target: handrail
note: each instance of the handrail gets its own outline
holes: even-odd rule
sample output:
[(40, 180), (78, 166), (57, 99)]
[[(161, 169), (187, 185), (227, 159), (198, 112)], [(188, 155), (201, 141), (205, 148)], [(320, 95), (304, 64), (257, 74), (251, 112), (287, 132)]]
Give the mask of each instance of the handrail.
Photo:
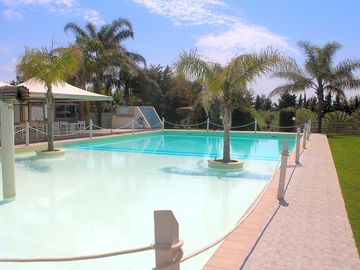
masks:
[(190, 127), (193, 126), (199, 126), (204, 124), (208, 122), (206, 121), (200, 123), (194, 124), (179, 124), (171, 122), (165, 120), (165, 124), (166, 123), (176, 126)]
[(103, 258), (116, 256), (121, 255), (134, 253), (146, 251), (154, 249), (154, 248), (153, 244), (146, 246), (137, 248), (121, 250), (112, 252), (95, 254), (89, 255), (73, 256), (69, 257), (37, 258), (0, 258), (0, 262), (20, 262), (18, 263), (27, 262), (55, 262), (76, 261), (87, 260)]
[(238, 128), (245, 127), (251, 125), (255, 123), (255, 121), (251, 122), (250, 123), (238, 126), (231, 126), (231, 128)]
[(256, 122), (260, 125), (267, 126), (267, 127), (280, 128), (292, 128), (303, 127), (304, 125), (305, 124), (300, 125), (290, 126), (275, 126), (269, 125), (265, 123), (260, 122)]

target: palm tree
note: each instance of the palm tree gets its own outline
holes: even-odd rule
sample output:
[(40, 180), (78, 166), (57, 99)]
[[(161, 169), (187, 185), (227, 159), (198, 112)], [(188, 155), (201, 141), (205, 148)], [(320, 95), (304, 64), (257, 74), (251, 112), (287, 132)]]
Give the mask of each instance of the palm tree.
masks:
[[(139, 57), (134, 57), (135, 61), (130, 57), (131, 53), (126, 50), (121, 43), (128, 38), (133, 38), (134, 35), (130, 21), (120, 18), (113, 21), (112, 23), (104, 25), (98, 30), (96, 29), (95, 25), (90, 22), (86, 24), (85, 29), (83, 29), (75, 23), (68, 23), (64, 28), (65, 32), (72, 31), (76, 37), (76, 44), (83, 50), (84, 56), (84, 66), (86, 70), (86, 73), (94, 86), (95, 92), (101, 94), (103, 90), (106, 73), (108, 70), (114, 67), (118, 67), (122, 70), (131, 70), (136, 73), (141, 71), (137, 65)], [(102, 102), (97, 102), (98, 121), (98, 125), (101, 125)]]
[(258, 76), (266, 73), (278, 64), (282, 62), (283, 58), (275, 51), (269, 49), (260, 53), (245, 54), (234, 57), (231, 61), (224, 66), (207, 61), (198, 54), (196, 50), (192, 50), (188, 52), (183, 51), (180, 55), (175, 65), (177, 73), (183, 76), (198, 80), (201, 84), (203, 88), (203, 94), (206, 96), (201, 100), (212, 102), (219, 104), (222, 117), (222, 121), (224, 128), (224, 142), (222, 163), (228, 163), (231, 161), (230, 156), (230, 131), (232, 123), (232, 116), (233, 110), (239, 106), (238, 100), (238, 96), (246, 93), (248, 84)]
[(17, 67), (17, 73), (25, 80), (32, 78), (41, 82), (46, 86), (47, 90), (45, 102), (47, 106), (47, 116), (48, 144), (48, 151), (54, 151), (54, 134), (53, 130), (54, 118), (54, 100), (52, 90), (53, 85), (57, 83), (61, 83), (71, 77), (78, 69), (81, 58), (81, 52), (74, 47), (71, 46), (67, 48), (61, 48), (50, 50), (45, 48), (41, 49), (26, 49), (24, 55), (20, 57)]
[(340, 43), (334, 42), (326, 43), (322, 48), (309, 42), (303, 41), (298, 42), (299, 47), (303, 50), (306, 57), (304, 66), (304, 70), (299, 67), (294, 60), (281, 66), (278, 71), (275, 72), (273, 76), (288, 80), (289, 82), (274, 89), (270, 94), (271, 96), (287, 92), (295, 93), (304, 91), (306, 89), (314, 89), (318, 100), (317, 107), (318, 132), (321, 133), (324, 102), (324, 91), (335, 93), (345, 98), (344, 90), (351, 88), (360, 88), (360, 80), (354, 78), (353, 72), (360, 67), (360, 61), (356, 60), (345, 59), (333, 67), (333, 65), (335, 54), (341, 47)]

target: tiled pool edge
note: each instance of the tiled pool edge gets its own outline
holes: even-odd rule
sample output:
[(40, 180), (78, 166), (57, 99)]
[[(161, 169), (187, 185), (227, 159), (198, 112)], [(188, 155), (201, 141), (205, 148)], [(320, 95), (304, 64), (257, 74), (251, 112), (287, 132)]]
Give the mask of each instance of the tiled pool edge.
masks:
[[(271, 219), (274, 212), (279, 205), (277, 198), (278, 181), (280, 173), (280, 168), (278, 167), (274, 173), (269, 183), (249, 207), (243, 216), (244, 216), (250, 211), (252, 211), (244, 220), (238, 228), (233, 232), (223, 241), (210, 258), (202, 269), (205, 270), (233, 270), (231, 269), (238, 270), (246, 259), (252, 248), (261, 234), (266, 225)], [(288, 163), (289, 164), (293, 165), (295, 161), (295, 147), (289, 156)], [(286, 181), (288, 184), (290, 173), (297, 167), (288, 167)], [(257, 204), (253, 210), (254, 204)]]

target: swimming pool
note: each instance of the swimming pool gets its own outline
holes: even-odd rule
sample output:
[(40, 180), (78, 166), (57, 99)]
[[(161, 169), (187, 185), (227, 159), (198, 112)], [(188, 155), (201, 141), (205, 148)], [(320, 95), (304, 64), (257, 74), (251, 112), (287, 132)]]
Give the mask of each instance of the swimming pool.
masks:
[[(38, 159), (31, 153), (16, 156), (17, 200), (0, 206), (0, 257), (14, 257), (65, 256), (104, 252), (146, 245), (153, 241), (153, 211), (159, 209), (171, 209), (179, 222), (180, 236), (185, 241), (184, 250), (186, 254), (204, 246), (232, 227), (270, 179), (278, 162), (281, 147), (284, 140), (289, 138), (291, 148), (294, 144), (294, 135), (232, 135), (232, 156), (246, 159), (245, 171), (223, 172), (207, 168), (206, 161), (209, 156), (221, 156), (222, 148), (222, 134), (160, 132), (151, 134), (125, 136), (66, 144), (67, 153), (64, 157), (51, 159)], [(154, 265), (153, 251), (92, 261), (62, 263), (0, 264), (0, 269), (51, 269), (151, 269)], [(181, 269), (200, 269), (214, 249), (183, 264)]]

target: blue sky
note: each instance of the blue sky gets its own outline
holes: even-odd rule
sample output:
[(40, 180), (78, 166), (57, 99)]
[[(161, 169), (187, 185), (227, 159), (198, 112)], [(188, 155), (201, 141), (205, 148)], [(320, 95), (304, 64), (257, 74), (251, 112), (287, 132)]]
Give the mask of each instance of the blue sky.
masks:
[[(357, 30), (360, 25), (360, 1), (354, 0), (341, 1), (335, 0), (305, 0), (299, 1), (281, 0), (126, 0), (83, 1), (79, 0), (0, 0), (0, 80), (6, 82), (15, 78), (14, 72), (17, 59), (23, 52), (25, 47), (49, 47), (53, 38), (56, 46), (62, 46), (74, 41), (74, 37), (71, 33), (65, 34), (63, 29), (66, 22), (75, 22), (82, 26), (91, 21), (99, 26), (120, 17), (129, 19), (133, 24), (135, 39), (125, 43), (128, 50), (142, 54), (150, 64), (172, 65), (181, 49), (196, 48), (210, 59), (223, 63), (238, 53), (260, 50), (269, 46), (280, 49), (301, 63), (304, 59), (296, 44), (300, 39), (322, 45), (326, 42), (336, 40), (344, 46), (338, 53), (338, 59), (349, 58), (359, 58), (360, 38)], [(253, 86), (256, 93), (266, 93), (280, 82), (273, 80), (263, 79)]]

